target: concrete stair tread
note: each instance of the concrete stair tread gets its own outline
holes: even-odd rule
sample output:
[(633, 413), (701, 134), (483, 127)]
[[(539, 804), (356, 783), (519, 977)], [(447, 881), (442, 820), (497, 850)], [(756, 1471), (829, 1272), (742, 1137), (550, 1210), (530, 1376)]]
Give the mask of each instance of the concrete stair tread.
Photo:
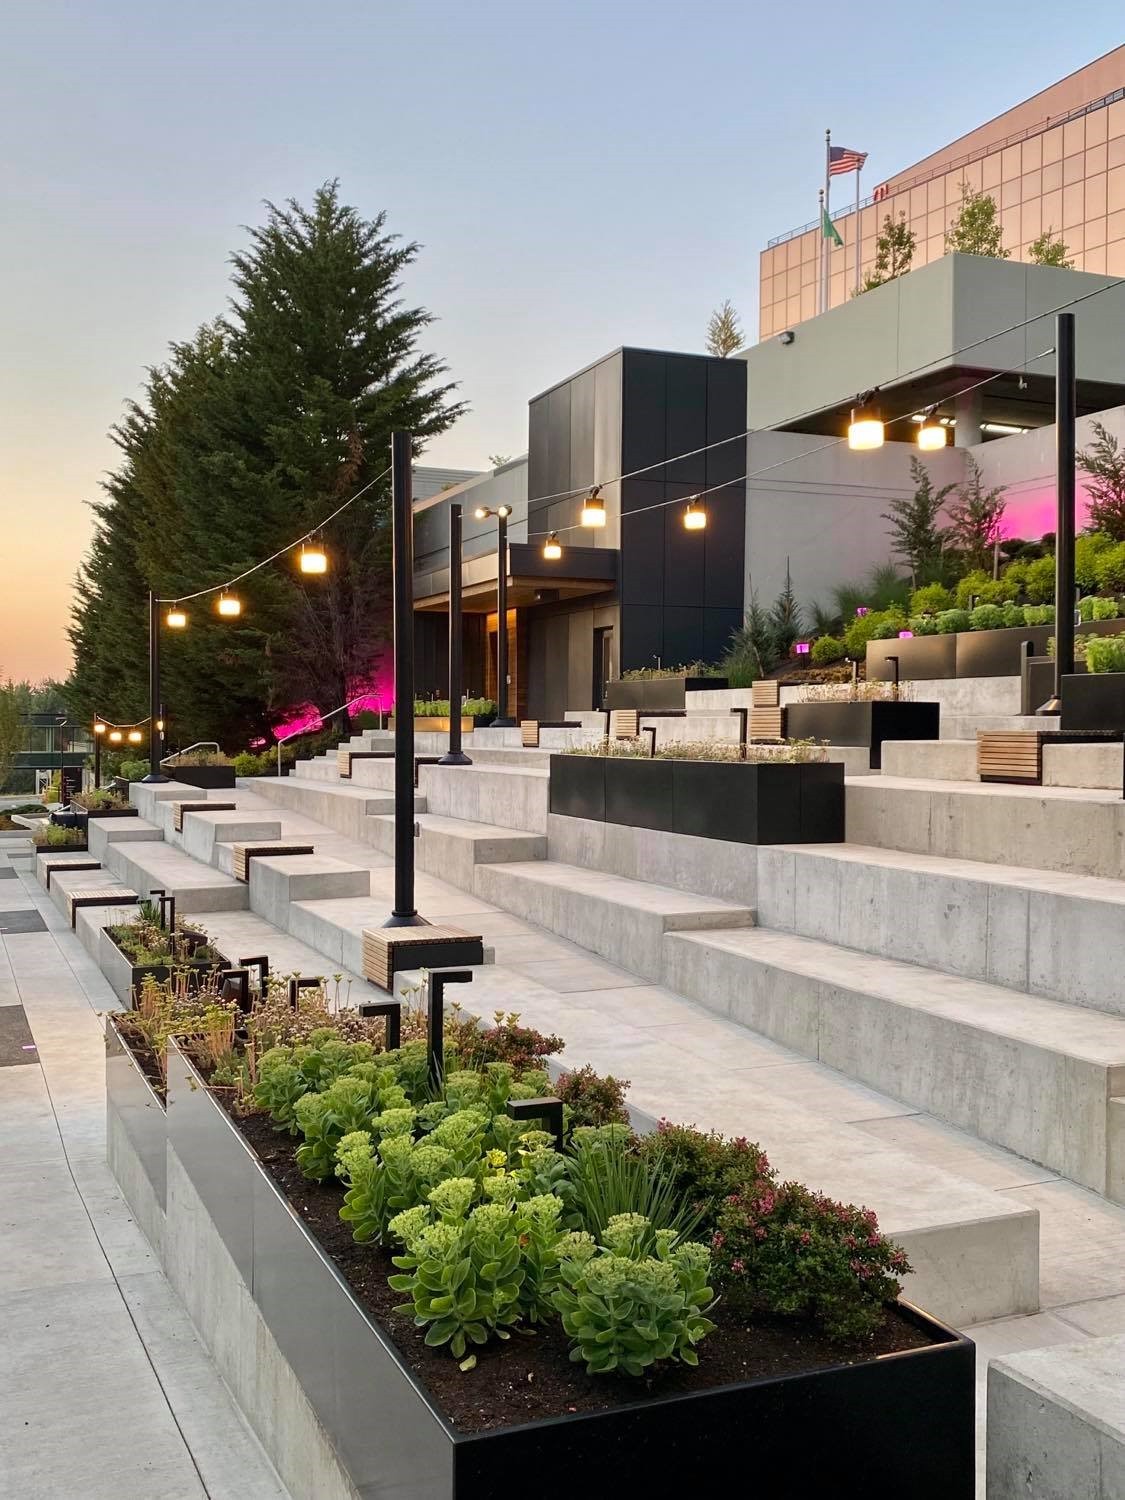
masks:
[(1093, 802), (1119, 806), (1123, 800), (1119, 790), (1116, 794), (1109, 789), (1010, 783), (984, 783), (977, 781), (943, 781), (936, 783), (933, 779), (885, 775), (880, 774), (877, 778), (864, 778), (859, 784), (874, 784), (880, 789), (920, 790), (930, 792), (938, 791), (945, 796), (959, 795), (980, 796), (993, 799), (1014, 798), (1019, 799)]
[(165, 884), (171, 889), (236, 887), (238, 883), (232, 877), (198, 861), (190, 855), (164, 842), (156, 841), (114, 845), (106, 848), (107, 861), (126, 860), (151, 878), (153, 885)]
[(985, 883), (1125, 904), (1125, 879), (1069, 873), (1063, 871), (993, 863), (851, 843), (833, 844), (773, 845), (772, 850), (793, 852), (839, 863), (918, 871), (960, 880), (977, 880)]
[(541, 884), (562, 886), (572, 891), (617, 904), (634, 907), (670, 918), (733, 914), (753, 915), (748, 908), (714, 898), (563, 863), (547, 860), (528, 864), (490, 865), (490, 871), (531, 880)]
[[(460, 839), (473, 840), (492, 840), (501, 839), (508, 843), (525, 840), (540, 844), (544, 842), (543, 835), (502, 826), (460, 819), (428, 812), (416, 814), (415, 820), (421, 829)], [(383, 824), (394, 824), (394, 814), (378, 814), (373, 817)]]
[(334, 795), (347, 799), (371, 802), (387, 802), (387, 794), (380, 796), (372, 794), (379, 792), (378, 788), (351, 785), (343, 781), (334, 782), (311, 778), (304, 778), (291, 775), (282, 779), (282, 784), (300, 789), (321, 793), (330, 792)]
[(315, 949), (284, 932), (266, 919), (252, 911), (208, 913), (200, 922), (221, 949), (234, 959), (265, 953), (269, 957), (271, 971), (285, 974), (298, 973), (304, 978), (341, 973), (344, 981), (363, 988), (351, 996), (351, 1003), (356, 1004), (367, 998), (366, 987), (361, 977), (333, 966)]
[(741, 928), (733, 930), (675, 934), (674, 940), (710, 946), (791, 972), (796, 972), (836, 988), (853, 989), (893, 1002), (897, 1006), (926, 1012), (1104, 1067), (1125, 1066), (1125, 1018), (1119, 1017), (998, 986), (844, 948), (823, 941), (759, 928)]

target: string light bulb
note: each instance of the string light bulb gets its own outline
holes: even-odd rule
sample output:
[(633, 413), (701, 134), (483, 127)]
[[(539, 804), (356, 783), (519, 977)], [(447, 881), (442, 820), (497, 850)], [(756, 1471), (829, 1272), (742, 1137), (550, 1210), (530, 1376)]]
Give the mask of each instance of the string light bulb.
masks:
[(165, 618), (165, 622), (168, 627), (172, 629), (182, 629), (186, 627), (188, 620), (186, 612), (180, 608), (178, 604), (167, 612)]
[(108, 737), (111, 742), (116, 744), (121, 743), (123, 739), (123, 733), (119, 730), (115, 729), (110, 731)]
[(164, 720), (160, 717), (156, 722), (156, 728), (159, 733), (163, 733), (165, 726)]
[(302, 574), (313, 575), (322, 575), (326, 573), (328, 568), (328, 561), (326, 553), (319, 544), (310, 545), (302, 544), (299, 556), (299, 568)]
[(548, 536), (544, 544), (542, 551), (544, 559), (552, 561), (561, 559), (563, 550), (556, 532), (552, 531)]
[(105, 723), (99, 720), (94, 722), (93, 726), (93, 733), (96, 735), (103, 735), (106, 733), (107, 727)]
[(599, 494), (600, 486), (594, 486), (590, 491), (583, 504), (580, 520), (582, 526), (589, 528), (603, 528), (606, 524), (606, 514), (605, 505)]
[(849, 449), (856, 451), (871, 451), (882, 447), (885, 439), (884, 424), (878, 407), (874, 401), (875, 392), (869, 392), (859, 398), (859, 403), (852, 411), (847, 436)]
[(917, 432), (917, 447), (923, 451), (936, 451), (947, 447), (947, 429), (936, 419), (935, 410), (932, 406), (924, 415)]
[(220, 595), (217, 605), (217, 611), (220, 616), (231, 618), (239, 616), (242, 608), (241, 601), (237, 596), (225, 594)]
[(128, 732), (127, 738), (129, 743), (134, 744), (138, 744), (142, 742), (143, 738), (142, 732), (138, 729), (133, 729)]
[(683, 525), (686, 530), (693, 531), (705, 529), (707, 524), (707, 518), (706, 511), (692, 500), (688, 502), (683, 515)]

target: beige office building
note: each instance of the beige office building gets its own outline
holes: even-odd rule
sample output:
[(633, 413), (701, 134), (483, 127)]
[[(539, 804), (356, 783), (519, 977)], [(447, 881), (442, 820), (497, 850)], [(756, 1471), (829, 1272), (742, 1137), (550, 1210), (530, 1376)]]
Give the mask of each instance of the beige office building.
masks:
[[(912, 266), (923, 266), (944, 256), (944, 234), (959, 207), (963, 183), (993, 195), (998, 205), (1004, 245), (1014, 259), (1027, 259), (1030, 244), (1048, 227), (1061, 234), (1076, 269), (1125, 277), (1125, 46), (1120, 47), (877, 186), (859, 210), (860, 239), (859, 278), (874, 267), (877, 234), (886, 216), (903, 214), (917, 237)], [(774, 241), (761, 254), (759, 337), (769, 338), (816, 315), (822, 235), (813, 222)], [(830, 249), (828, 307), (848, 301), (857, 284), (854, 176), (839, 175), (832, 180), (832, 217), (844, 244)]]

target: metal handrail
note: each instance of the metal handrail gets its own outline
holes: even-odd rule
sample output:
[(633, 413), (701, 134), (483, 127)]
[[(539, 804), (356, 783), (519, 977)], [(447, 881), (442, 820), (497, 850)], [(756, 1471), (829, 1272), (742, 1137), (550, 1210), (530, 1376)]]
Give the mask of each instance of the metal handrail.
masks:
[(221, 747), (218, 742), (210, 741), (200, 741), (171, 753), (161, 758), (160, 764), (163, 765), (197, 749), (205, 748), (214, 749), (217, 753), (221, 753)]
[[(893, 190), (877, 197), (873, 194), (860, 201), (860, 209), (922, 185), (959, 167), (966, 166), (994, 152), (1036, 136), (1116, 102), (1125, 96), (1125, 86), (1103, 97), (1058, 116), (1048, 116), (1021, 131), (983, 146), (897, 184)], [(768, 250), (818, 228), (821, 221), (817, 219), (767, 241)], [(855, 212), (855, 206), (854, 202), (830, 215), (833, 222), (843, 219)], [(892, 176), (887, 183), (894, 181)]]
[[(364, 693), (359, 695), (354, 699), (337, 706), (326, 713), (318, 712), (322, 729), (326, 720), (342, 710), (347, 710), (371, 697), (371, 693)], [(315, 732), (307, 725), (277, 739), (277, 776), (281, 778), (282, 770), (281, 746), (292, 739), (306, 733)], [(381, 719), (385, 716), (382, 707), (378, 710)]]

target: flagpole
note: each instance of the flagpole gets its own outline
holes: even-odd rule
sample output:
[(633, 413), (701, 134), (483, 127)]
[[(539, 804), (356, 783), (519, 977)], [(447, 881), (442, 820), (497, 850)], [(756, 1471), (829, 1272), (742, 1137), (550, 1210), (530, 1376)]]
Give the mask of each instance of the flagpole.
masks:
[(820, 243), (821, 264), (818, 268), (817, 291), (817, 314), (824, 312), (823, 299), (824, 286), (823, 279), (823, 259), (825, 251), (824, 222), (824, 189), (818, 189), (818, 214), (817, 218)]
[(861, 248), (860, 225), (860, 183), (861, 163), (857, 157), (856, 176), (855, 216), (854, 230), (856, 247), (855, 260), (855, 294), (859, 295), (861, 282)]
[[(830, 244), (828, 239), (823, 233), (823, 218), (822, 220), (822, 311), (827, 311), (830, 304)], [(823, 212), (830, 217), (831, 135), (830, 129), (825, 130), (825, 183), (823, 205)]]

